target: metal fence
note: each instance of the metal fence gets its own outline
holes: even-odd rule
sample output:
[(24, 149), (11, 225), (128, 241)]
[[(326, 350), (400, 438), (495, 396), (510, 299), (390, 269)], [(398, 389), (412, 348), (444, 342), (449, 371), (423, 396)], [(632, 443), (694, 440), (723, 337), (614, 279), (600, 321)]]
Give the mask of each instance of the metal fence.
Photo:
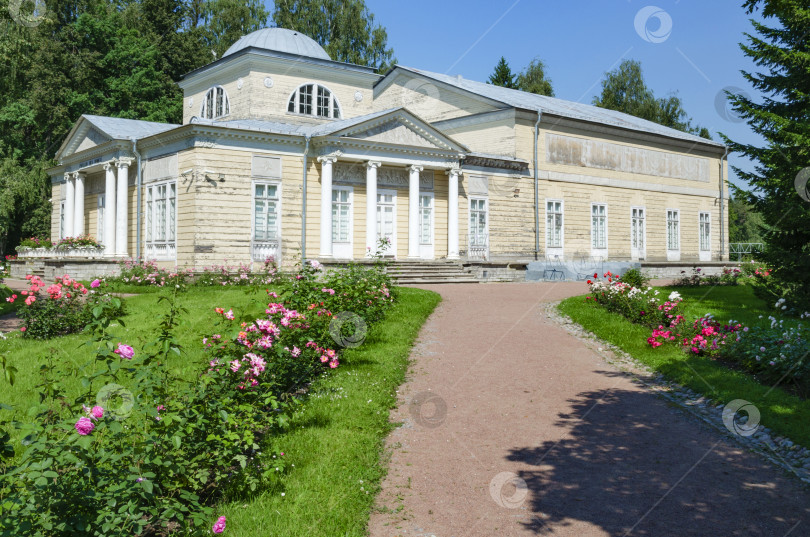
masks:
[(744, 255), (751, 255), (763, 251), (763, 243), (729, 243), (729, 255), (737, 254), (737, 260), (740, 261)]

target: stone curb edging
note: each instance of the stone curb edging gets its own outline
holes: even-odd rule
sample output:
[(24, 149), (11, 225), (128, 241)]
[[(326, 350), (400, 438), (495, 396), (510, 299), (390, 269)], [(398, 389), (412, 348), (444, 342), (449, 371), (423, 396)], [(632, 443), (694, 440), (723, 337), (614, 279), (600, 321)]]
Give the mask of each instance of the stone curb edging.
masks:
[[(710, 399), (695, 391), (668, 380), (665, 376), (652, 370), (618, 347), (599, 338), (557, 310), (560, 301), (545, 304), (545, 315), (550, 320), (584, 343), (606, 362), (630, 374), (644, 386), (704, 423), (726, 438), (749, 451), (753, 452), (779, 468), (793, 475), (806, 485), (810, 485), (810, 450), (784, 437), (774, 436), (770, 429), (760, 424), (755, 434), (746, 437), (731, 433), (723, 423), (722, 414), (725, 405)], [(747, 417), (738, 416), (736, 421), (741, 425), (745, 424)]]

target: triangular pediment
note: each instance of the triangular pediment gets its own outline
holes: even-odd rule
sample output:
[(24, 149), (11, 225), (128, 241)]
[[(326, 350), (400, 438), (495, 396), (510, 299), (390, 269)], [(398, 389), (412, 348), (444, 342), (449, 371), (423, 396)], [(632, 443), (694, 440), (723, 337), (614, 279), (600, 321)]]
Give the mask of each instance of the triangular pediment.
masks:
[(61, 159), (69, 156), (96, 147), (113, 139), (110, 136), (100, 130), (89, 121), (82, 116), (77, 122), (65, 140), (57, 153), (57, 158)]
[(404, 108), (399, 108), (373, 114), (369, 119), (361, 118), (350, 126), (336, 128), (330, 133), (325, 134), (339, 138), (358, 140), (379, 144), (386, 144), (455, 152), (466, 152), (467, 148), (443, 133), (438, 129), (410, 112)]
[(360, 132), (354, 132), (343, 135), (353, 138), (376, 142), (422, 147), (437, 148), (444, 148), (439, 146), (427, 138), (422, 134), (410, 126), (396, 119), (395, 119)]

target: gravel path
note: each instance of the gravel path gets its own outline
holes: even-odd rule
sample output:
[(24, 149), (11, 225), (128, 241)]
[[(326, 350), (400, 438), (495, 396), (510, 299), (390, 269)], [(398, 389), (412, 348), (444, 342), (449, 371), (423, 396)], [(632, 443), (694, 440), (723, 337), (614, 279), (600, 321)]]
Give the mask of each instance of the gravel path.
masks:
[(547, 314), (547, 303), (583, 292), (581, 283), (423, 286), (441, 293), (443, 301), (424, 327), (414, 351), (410, 378), (400, 391), (400, 406), (392, 418), (404, 424), (389, 436), (390, 469), (370, 523), (371, 537), (415, 536), (456, 537), (528, 535), (597, 536), (810, 536), (810, 494), (803, 484), (657, 394), (640, 379), (606, 362), (598, 352)]

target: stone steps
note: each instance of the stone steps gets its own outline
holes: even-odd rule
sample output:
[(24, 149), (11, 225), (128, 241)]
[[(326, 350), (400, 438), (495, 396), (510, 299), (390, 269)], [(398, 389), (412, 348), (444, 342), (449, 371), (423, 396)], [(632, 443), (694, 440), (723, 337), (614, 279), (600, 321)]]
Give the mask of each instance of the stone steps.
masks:
[(399, 285), (412, 284), (463, 283), (480, 283), (477, 278), (465, 270), (460, 263), (452, 261), (393, 261), (388, 264), (386, 271)]

